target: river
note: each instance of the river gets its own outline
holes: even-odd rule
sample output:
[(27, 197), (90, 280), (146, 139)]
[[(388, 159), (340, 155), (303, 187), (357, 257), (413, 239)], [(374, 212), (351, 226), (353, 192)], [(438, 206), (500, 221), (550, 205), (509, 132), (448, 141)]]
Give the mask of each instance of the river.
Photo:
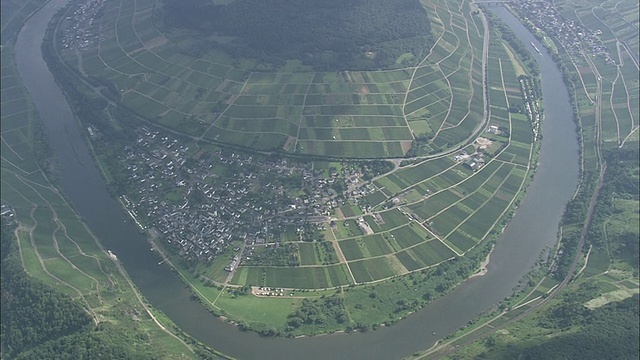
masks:
[[(91, 157), (68, 105), (42, 58), (40, 46), (47, 24), (57, 9), (65, 4), (67, 0), (53, 0), (28, 20), (19, 34), (15, 48), (19, 71), (45, 125), (53, 153), (61, 168), (60, 186), (67, 197), (105, 247), (114, 251), (137, 286), (151, 304), (165, 313), (180, 327), (195, 338), (222, 352), (241, 359), (315, 359), (338, 358), (361, 359), (397, 359), (430, 347), (440, 338), (451, 333), (510, 294), (521, 278), (535, 263), (542, 250), (555, 244), (558, 224), (566, 202), (574, 192), (578, 182), (578, 147), (569, 99), (561, 75), (546, 52), (541, 55), (534, 54), (540, 65), (544, 103), (543, 139), (537, 172), (513, 219), (496, 244), (486, 275), (468, 280), (449, 294), (433, 302), (422, 310), (395, 325), (366, 333), (338, 334), (299, 339), (265, 338), (251, 332), (244, 332), (214, 317), (199, 303), (190, 299), (190, 291), (167, 266), (158, 266), (158, 255), (150, 251), (147, 240), (111, 196)], [(502, 8), (493, 8), (525, 44), (532, 42), (539, 48), (544, 48), (512, 15)]]

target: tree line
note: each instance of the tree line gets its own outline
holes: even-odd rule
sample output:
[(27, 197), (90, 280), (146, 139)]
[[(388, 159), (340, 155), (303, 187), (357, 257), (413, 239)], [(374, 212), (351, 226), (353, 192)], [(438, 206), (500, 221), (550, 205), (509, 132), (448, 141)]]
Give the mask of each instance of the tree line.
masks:
[(589, 310), (570, 293), (568, 297), (542, 314), (539, 321), (539, 326), (549, 329), (555, 329), (556, 336), (541, 336), (501, 346), (494, 346), (495, 342), (490, 338), (485, 343), (490, 349), (476, 358), (483, 359), (551, 359), (636, 359), (639, 351), (638, 334), (639, 330), (638, 321), (639, 314), (638, 295), (619, 302), (613, 302), (593, 310)]
[(605, 152), (603, 157), (607, 165), (603, 185), (601, 189), (587, 236), (587, 241), (597, 249), (601, 249), (609, 252), (612, 258), (626, 262), (637, 272), (639, 267), (639, 244), (638, 234), (630, 231), (620, 232), (612, 229), (605, 235), (605, 224), (610, 217), (622, 211), (617, 204), (616, 199), (635, 200), (640, 200), (640, 193), (638, 153), (638, 148), (633, 149), (611, 149)]
[[(337, 70), (370, 70), (397, 67), (396, 60), (403, 53), (410, 52), (417, 56), (433, 44), (430, 24), (425, 10), (418, 0), (299, 0), (295, 1), (281, 0), (237, 0), (225, 5), (216, 5), (209, 1), (195, 0), (166, 0), (163, 14), (159, 15), (165, 28), (179, 28), (193, 30), (201, 35), (197, 46), (187, 46), (184, 50), (198, 56), (215, 46), (235, 57), (247, 57), (257, 59), (264, 64), (283, 65), (287, 59), (299, 59), (320, 71)], [(215, 42), (210, 36), (216, 34), (234, 39)]]
[(3, 221), (0, 238), (2, 259), (0, 264), (1, 304), (1, 324), (2, 332), (1, 336), (4, 355), (10, 358), (14, 356), (48, 341), (53, 340), (81, 331), (91, 325), (91, 318), (81, 306), (64, 295), (56, 291), (27, 275), (23, 270), (12, 226)]

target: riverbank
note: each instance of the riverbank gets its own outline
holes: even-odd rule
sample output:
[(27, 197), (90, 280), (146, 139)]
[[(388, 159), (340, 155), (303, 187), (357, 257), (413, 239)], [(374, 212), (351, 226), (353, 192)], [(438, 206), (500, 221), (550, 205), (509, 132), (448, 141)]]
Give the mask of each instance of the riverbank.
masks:
[[(563, 81), (569, 90), (573, 113), (573, 118), (578, 128), (578, 137), (580, 144), (580, 156), (581, 184), (573, 195), (572, 200), (568, 203), (563, 217), (562, 226), (559, 231), (561, 240), (556, 248), (553, 271), (553, 276), (562, 281), (562, 283), (549, 289), (544, 301), (531, 305), (533, 299), (526, 303), (529, 307), (526, 313), (531, 312), (540, 307), (538, 313), (547, 311), (549, 307), (541, 307), (563, 289), (565, 285), (569, 285), (568, 289), (563, 291), (574, 291), (573, 298), (594, 292), (590, 297), (595, 297), (600, 292), (610, 291), (609, 287), (599, 288), (593, 284), (598, 284), (599, 280), (593, 277), (598, 270), (604, 270), (597, 260), (590, 261), (593, 245), (589, 243), (589, 249), (586, 255), (581, 252), (590, 222), (595, 200), (598, 195), (598, 190), (606, 164), (603, 164), (599, 176), (595, 176), (595, 172), (600, 166), (594, 169), (585, 171), (584, 164), (590, 161), (584, 159), (585, 136), (590, 133), (583, 128), (575, 89), (579, 87), (570, 80), (581, 76), (573, 70), (576, 61), (557, 54), (558, 46), (546, 46), (554, 55), (553, 60), (563, 73)], [(504, 341), (514, 348), (513, 340), (515, 334), (510, 334), (508, 342), (502, 337), (492, 336), (491, 347), (477, 345), (464, 352), (467, 356), (474, 353), (479, 356), (478, 348), (485, 349), (484, 355), (490, 354), (492, 350), (504, 348)], [(480, 331), (479, 336), (467, 337), (465, 332), (447, 344), (468, 344), (472, 341), (491, 335), (512, 321), (507, 322), (501, 321), (499, 326), (491, 326), (490, 330)], [(531, 343), (531, 335), (539, 325), (530, 324), (531, 330), (517, 331), (525, 333), (518, 335), (521, 342)], [(522, 21), (531, 31), (535, 31), (537, 38), (549, 39), (540, 29), (534, 28), (528, 21)], [(591, 292), (578, 292), (579, 288), (575, 287), (574, 281), (583, 286), (587, 280), (590, 285)], [(459, 348), (451, 346), (447, 349), (443, 348), (432, 356), (441, 356), (446, 352), (455, 352)], [(590, 274), (582, 276), (590, 279), (579, 279), (588, 267), (594, 267)], [(585, 213), (580, 210), (588, 201), (590, 209)], [(548, 325), (543, 330), (544, 334), (540, 338), (548, 339)], [(591, 234), (591, 241), (603, 242), (594, 237), (598, 230)], [(505, 334), (515, 329), (508, 327), (500, 334)], [(591, 149), (588, 153), (599, 154), (599, 149)], [(481, 323), (473, 329), (481, 329), (485, 323)], [(576, 271), (577, 266), (584, 262), (580, 269)], [(595, 142), (594, 146), (598, 147), (601, 145)], [(521, 319), (522, 315), (514, 318)], [(519, 325), (519, 330), (524, 327)], [(489, 320), (488, 324), (494, 320)]]
[[(241, 329), (254, 331), (262, 335), (285, 337), (311, 337), (342, 332), (364, 332), (391, 325), (395, 326), (404, 319), (409, 318), (436, 299), (445, 295), (438, 292), (437, 288), (444, 289), (446, 285), (451, 289), (464, 282), (481, 264), (493, 247), (494, 240), (489, 241), (478, 247), (466, 257), (426, 271), (377, 283), (327, 289), (306, 289), (278, 288), (276, 296), (264, 295), (270, 293), (273, 289), (261, 290), (256, 286), (249, 287), (250, 291), (244, 291), (242, 286), (217, 283), (196, 274), (160, 242), (155, 231), (150, 229), (150, 240), (155, 253), (159, 254), (162, 260), (157, 264), (170, 267), (191, 290), (197, 297), (199, 302), (214, 315)], [(287, 324), (306, 299), (321, 307), (322, 299), (337, 296), (341, 299), (341, 304), (351, 321), (341, 326), (306, 326), (297, 331), (286, 330)], [(415, 294), (427, 294), (420, 299), (422, 303), (415, 304), (411, 307), (403, 308), (398, 307), (397, 303)], [(456, 282), (445, 285), (442, 280), (432, 280), (436, 273), (456, 273)], [(353, 311), (359, 311), (363, 308), (374, 308), (380, 307), (378, 311), (366, 311), (367, 322), (362, 316), (355, 317)], [(392, 317), (387, 315), (386, 309), (395, 310)], [(386, 294), (379, 297), (370, 294)]]
[(476, 273), (472, 274), (469, 278), (470, 279), (477, 277), (485, 276), (488, 270), (487, 267), (490, 262), (491, 253), (492, 253), (495, 247), (495, 243), (494, 245), (492, 245), (491, 249), (487, 255), (486, 259), (480, 264), (480, 267)]

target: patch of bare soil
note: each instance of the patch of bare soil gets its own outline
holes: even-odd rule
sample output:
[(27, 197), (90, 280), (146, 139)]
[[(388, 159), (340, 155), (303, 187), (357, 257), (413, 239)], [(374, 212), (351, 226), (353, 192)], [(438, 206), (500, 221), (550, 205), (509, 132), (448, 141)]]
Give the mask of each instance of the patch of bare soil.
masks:
[(410, 150), (412, 145), (412, 141), (411, 140), (407, 140), (405, 141), (401, 141), (401, 145), (403, 153), (405, 154)]
[(488, 139), (482, 137), (478, 137), (475, 141), (475, 143), (479, 149), (485, 149), (489, 147), (492, 143), (492, 141)]

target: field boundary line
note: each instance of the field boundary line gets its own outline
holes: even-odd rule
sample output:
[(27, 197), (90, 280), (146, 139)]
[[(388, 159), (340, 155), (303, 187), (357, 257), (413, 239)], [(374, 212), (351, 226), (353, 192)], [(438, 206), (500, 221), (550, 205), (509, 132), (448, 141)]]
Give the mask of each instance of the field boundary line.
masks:
[(339, 248), (340, 255), (338, 255), (339, 258), (341, 254), (343, 258), (339, 260), (343, 260), (346, 266), (352, 281), (353, 281), (353, 284), (357, 284), (357, 282), (350, 268), (349, 263), (343, 253), (339, 245), (339, 241), (335, 235), (335, 234), (332, 228), (330, 226), (330, 230), (332, 235), (334, 239), (333, 244), (334, 242), (334, 247), (337, 247), (336, 251), (336, 253)]
[(615, 109), (614, 102), (614, 95), (616, 84), (618, 80), (620, 77), (620, 72), (621, 72), (619, 67), (617, 67), (616, 76), (612, 82), (610, 95), (609, 100), (609, 105), (614, 118), (616, 123), (617, 133), (618, 147), (620, 144), (622, 139), (620, 127), (620, 122)]
[(623, 87), (624, 87), (627, 99), (627, 109), (630, 115), (631, 119), (631, 125), (632, 131), (635, 126), (635, 121), (632, 109), (630, 102), (631, 96), (630, 98), (628, 87), (627, 88), (625, 77), (619, 65), (618, 67), (618, 72), (621, 76)]
[(446, 28), (444, 23), (441, 18), (437, 12), (435, 5), (433, 12), (443, 27), (442, 32), (439, 37), (434, 43), (427, 54), (420, 63), (417, 64), (413, 69), (411, 76), (407, 85), (407, 89), (405, 93), (404, 99), (402, 103), (402, 112), (405, 122), (411, 133), (413, 138), (415, 139), (415, 137), (407, 119), (408, 114), (406, 114), (405, 108), (407, 103), (407, 99), (412, 86), (413, 81), (415, 77), (416, 72), (429, 57), (433, 52), (434, 49), (441, 40), (446, 32)]
[[(227, 107), (212, 121), (210, 126), (203, 132), (204, 133), (197, 138), (201, 141), (204, 137), (224, 114), (234, 103), (237, 98), (243, 93), (247, 85), (249, 80), (254, 72), (250, 72), (245, 81), (237, 96), (233, 97), (233, 95), (232, 94), (232, 99), (229, 103)], [(228, 129), (223, 129), (226, 130), (230, 130)]]

